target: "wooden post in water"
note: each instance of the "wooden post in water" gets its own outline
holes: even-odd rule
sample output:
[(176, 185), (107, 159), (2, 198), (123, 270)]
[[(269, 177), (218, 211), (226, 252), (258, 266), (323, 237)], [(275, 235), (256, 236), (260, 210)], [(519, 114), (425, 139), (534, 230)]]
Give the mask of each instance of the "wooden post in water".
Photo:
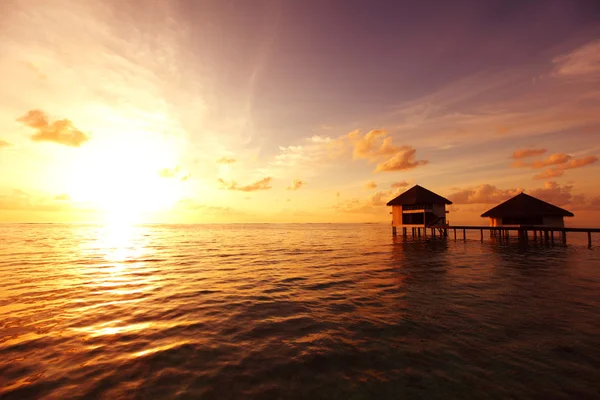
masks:
[(554, 231), (550, 231), (551, 241), (551, 245), (554, 246)]
[(392, 232), (393, 236), (396, 236), (397, 232), (396, 234), (396, 227), (394, 226), (392, 226)]
[(544, 240), (547, 245), (549, 241), (549, 233), (546, 229), (546, 231), (544, 231)]
[(404, 237), (408, 236), (407, 235), (407, 228), (405, 227), (402, 228), (403, 236)]
[(483, 229), (480, 229), (480, 239), (482, 243), (483, 241)]
[(588, 231), (588, 247), (591, 248), (592, 246), (591, 231)]
[(533, 236), (534, 242), (537, 242), (537, 231), (535, 228), (533, 231)]
[(466, 229), (463, 229), (463, 241), (466, 241)]
[(420, 239), (421, 235), (421, 228), (419, 228), (421, 227), (417, 228), (418, 232), (418, 236)]
[(434, 237), (435, 239), (436, 235), (435, 228), (431, 228), (432, 233), (432, 237)]
[(456, 228), (453, 228), (454, 234), (454, 239), (455, 241), (457, 237), (456, 236)]
[(562, 239), (563, 245), (566, 245), (567, 243), (567, 232), (563, 230), (562, 233)]

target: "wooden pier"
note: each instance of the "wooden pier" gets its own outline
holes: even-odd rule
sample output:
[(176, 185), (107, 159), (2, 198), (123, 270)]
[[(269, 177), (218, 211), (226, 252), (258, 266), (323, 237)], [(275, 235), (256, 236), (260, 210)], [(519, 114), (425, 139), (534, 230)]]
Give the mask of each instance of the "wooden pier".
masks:
[[(588, 243), (588, 247), (592, 248), (592, 233), (600, 233), (600, 228), (578, 228), (556, 227), (528, 226), (500, 226), (496, 227), (490, 226), (463, 226), (436, 225), (425, 227), (415, 227), (411, 228), (412, 237), (427, 237), (428, 233), (433, 237), (448, 237), (449, 231), (452, 231), (454, 239), (457, 240), (457, 230), (462, 236), (462, 240), (466, 241), (466, 231), (480, 231), (480, 240), (484, 241), (484, 231), (489, 232), (490, 238), (496, 238), (501, 240), (510, 238), (510, 233), (514, 232), (520, 241), (527, 242), (531, 239), (535, 242), (539, 241), (548, 244), (555, 245), (555, 233), (557, 233), (556, 240), (561, 240), (562, 244), (567, 244), (567, 232), (587, 233)], [(403, 238), (408, 236), (408, 229), (403, 226), (402, 231)], [(396, 229), (394, 226), (392, 234), (396, 235)]]

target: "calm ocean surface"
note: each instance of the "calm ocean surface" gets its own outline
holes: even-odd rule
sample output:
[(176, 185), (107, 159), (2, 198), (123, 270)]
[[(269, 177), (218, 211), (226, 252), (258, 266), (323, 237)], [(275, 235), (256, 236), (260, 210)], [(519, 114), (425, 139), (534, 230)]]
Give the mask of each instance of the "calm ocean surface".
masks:
[(517, 243), (480, 242), (478, 231), (470, 241), (392, 238), (390, 225), (295, 224), (291, 225), (149, 225), (119, 228), (88, 225), (0, 224), (0, 398), (14, 399), (119, 398), (295, 399), (470, 398), (600, 399), (600, 238), (595, 237), (595, 248), (585, 248), (585, 237), (570, 236), (568, 247), (521, 246)]

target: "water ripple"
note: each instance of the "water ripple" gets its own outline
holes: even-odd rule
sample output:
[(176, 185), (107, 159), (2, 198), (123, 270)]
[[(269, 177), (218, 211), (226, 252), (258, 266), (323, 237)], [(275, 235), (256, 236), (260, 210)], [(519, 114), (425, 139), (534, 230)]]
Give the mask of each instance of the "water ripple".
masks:
[(0, 232), (0, 382), (0, 398), (120, 398), (352, 398), (596, 398), (600, 359), (600, 250), (585, 248), (585, 238), (567, 247), (520, 246), (516, 243), (392, 238), (387, 225), (149, 225), (120, 230), (91, 225), (5, 225)]

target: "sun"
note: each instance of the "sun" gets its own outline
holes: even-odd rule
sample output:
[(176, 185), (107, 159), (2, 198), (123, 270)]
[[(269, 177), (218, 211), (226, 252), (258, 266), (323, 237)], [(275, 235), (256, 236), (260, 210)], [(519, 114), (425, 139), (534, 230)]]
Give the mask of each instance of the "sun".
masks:
[(174, 147), (155, 135), (145, 135), (128, 135), (127, 139), (99, 141), (85, 150), (73, 164), (69, 184), (69, 193), (73, 200), (89, 204), (103, 215), (105, 222), (113, 224), (143, 222), (143, 214), (167, 210), (175, 205), (181, 199), (182, 183), (179, 179), (160, 177), (159, 170), (177, 165), (177, 153)]

